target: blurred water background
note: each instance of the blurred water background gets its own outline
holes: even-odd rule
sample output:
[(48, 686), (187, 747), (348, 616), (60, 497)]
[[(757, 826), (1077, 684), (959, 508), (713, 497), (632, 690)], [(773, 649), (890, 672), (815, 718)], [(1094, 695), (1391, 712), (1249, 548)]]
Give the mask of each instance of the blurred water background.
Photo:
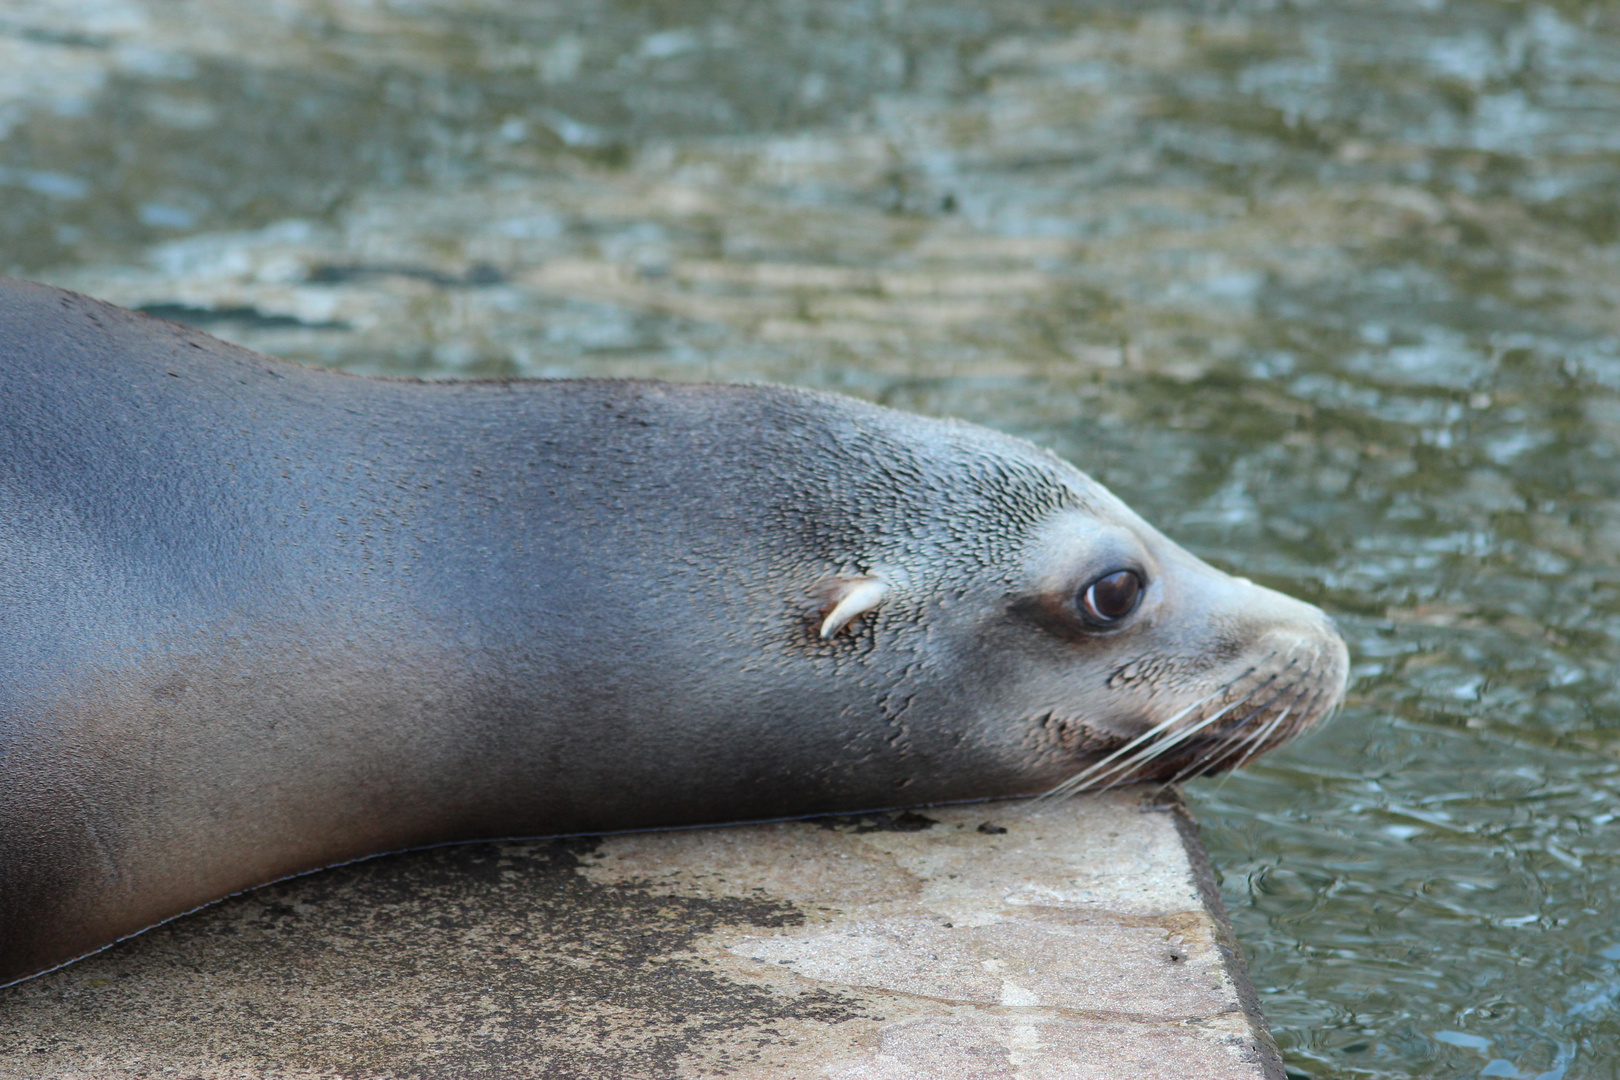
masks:
[(795, 382), (1014, 431), (1077, 461), (1195, 552), (1335, 613), (1357, 657), (1352, 696), (1334, 725), (1230, 778), (1190, 788), (1272, 1027), (1295, 1078), (1620, 1077), (1620, 694), (1620, 8), (1613, 3), (929, 0), (0, 0), (0, 268), (176, 318), (273, 354), (357, 371), (429, 375), (620, 375)]

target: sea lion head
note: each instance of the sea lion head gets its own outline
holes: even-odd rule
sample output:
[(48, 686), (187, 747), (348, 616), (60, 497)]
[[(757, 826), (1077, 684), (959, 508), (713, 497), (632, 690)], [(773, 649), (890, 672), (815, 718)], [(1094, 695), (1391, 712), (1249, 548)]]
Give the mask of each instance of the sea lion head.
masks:
[(1029, 724), (1038, 747), (1055, 762), (1084, 760), (1087, 765), (1063, 779), (1053, 790), (1064, 791), (1148, 779), (1173, 780), (1233, 769), (1317, 724), (1337, 706), (1345, 690), (1349, 653), (1329, 617), (1313, 606), (1210, 566), (1164, 536), (1099, 485), (1082, 475), (1067, 478), (1071, 487), (1086, 491), (1086, 507), (1053, 513), (1042, 529), (1033, 531), (1023, 590), (1006, 601), (1007, 631), (1023, 630), (1017, 711)]
[[(953, 717), (941, 730), (976, 753), (999, 787), (1057, 793), (1145, 780), (1175, 780), (1233, 769), (1320, 723), (1340, 703), (1349, 671), (1346, 645), (1330, 619), (1315, 607), (1211, 566), (1171, 541), (1090, 476), (1028, 443), (972, 425), (905, 417), (905, 433), (868, 430), (861, 456), (887, 461), (882, 471), (906, 504), (882, 529), (864, 525), (869, 550), (815, 586), (821, 601), (806, 624), (806, 635), (902, 673), (888, 697), (905, 703), (904, 714)], [(941, 761), (952, 755), (937, 738), (930, 752)]]

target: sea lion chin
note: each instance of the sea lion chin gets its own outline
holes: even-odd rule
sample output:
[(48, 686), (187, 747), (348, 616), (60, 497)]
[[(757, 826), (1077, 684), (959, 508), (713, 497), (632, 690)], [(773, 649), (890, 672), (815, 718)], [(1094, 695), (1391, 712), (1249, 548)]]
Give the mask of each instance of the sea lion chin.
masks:
[(1054, 792), (1232, 768), (1320, 721), (1342, 696), (1348, 661), (1342, 640), (1319, 610), (1210, 567), (1169, 541), (1088, 476), (1027, 443), (969, 424), (921, 418), (840, 397), (787, 388), (598, 380), (425, 383), (325, 373), (253, 353), (188, 329), (45, 286), (0, 280), (0, 885), (0, 983), (28, 976), (243, 888), (377, 852), (465, 839), (701, 824)]

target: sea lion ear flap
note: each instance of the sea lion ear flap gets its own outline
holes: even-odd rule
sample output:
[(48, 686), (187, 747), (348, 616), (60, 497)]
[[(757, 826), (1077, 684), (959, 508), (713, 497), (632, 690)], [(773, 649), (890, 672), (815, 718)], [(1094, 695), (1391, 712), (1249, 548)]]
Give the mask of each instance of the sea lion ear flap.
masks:
[(820, 626), (819, 635), (824, 640), (831, 638), (857, 618), (877, 608), (891, 589), (889, 583), (874, 574), (849, 577), (839, 577), (830, 582), (826, 595), (831, 605)]

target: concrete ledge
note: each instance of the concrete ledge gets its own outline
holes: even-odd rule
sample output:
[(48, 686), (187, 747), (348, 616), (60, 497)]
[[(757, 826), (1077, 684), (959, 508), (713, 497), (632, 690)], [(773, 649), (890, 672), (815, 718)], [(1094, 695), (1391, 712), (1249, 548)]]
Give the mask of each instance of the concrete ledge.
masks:
[(1283, 1070), (1257, 1012), (1192, 824), (1178, 803), (1146, 802), (1147, 789), (1126, 789), (1039, 808), (1023, 803), (983, 804), (893, 815), (578, 839), (474, 844), (375, 859), (257, 890), (157, 929), (76, 965), (0, 992), (0, 1077), (374, 1077), (741, 1078), (860, 1080), (1194, 1080), (1280, 1080)]

